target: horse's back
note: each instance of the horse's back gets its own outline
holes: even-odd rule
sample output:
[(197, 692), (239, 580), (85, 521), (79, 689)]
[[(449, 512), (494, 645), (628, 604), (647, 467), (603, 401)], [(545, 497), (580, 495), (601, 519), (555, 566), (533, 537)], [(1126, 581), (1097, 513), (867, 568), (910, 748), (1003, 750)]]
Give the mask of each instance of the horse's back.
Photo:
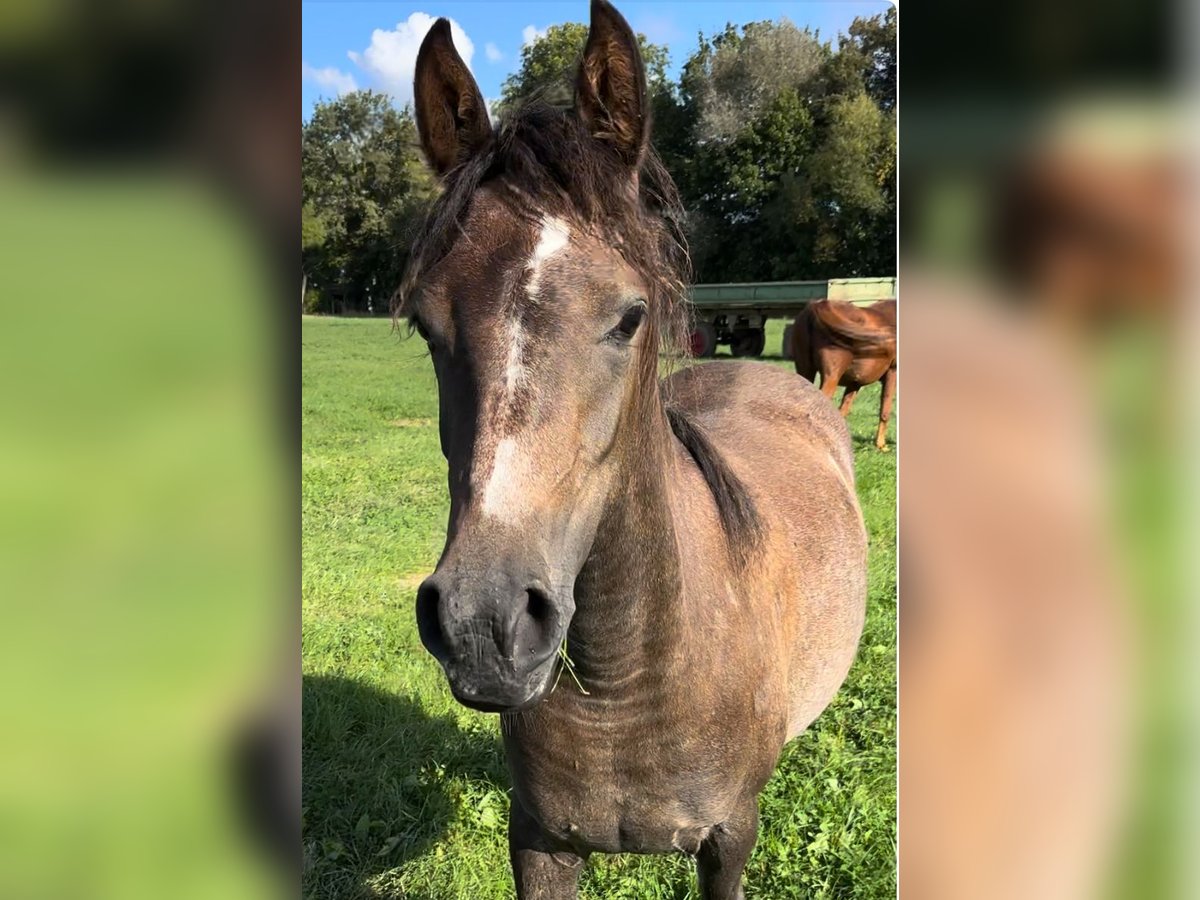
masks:
[(896, 322), (896, 301), (892, 299), (882, 300), (864, 307), (848, 301), (822, 299), (809, 303), (806, 310), (828, 325), (835, 326), (842, 324), (863, 328), (872, 327), (877, 329), (894, 331)]
[(765, 529), (763, 557), (745, 580), (763, 609), (776, 609), (789, 663), (787, 675), (789, 696), (788, 737), (798, 734), (823, 709), (843, 681), (855, 652), (864, 617), (866, 581), (866, 537), (855, 491), (852, 444), (845, 423), (827, 399), (811, 383), (783, 369), (762, 363), (732, 362), (700, 364), (673, 374), (666, 383), (670, 401), (696, 422), (750, 492)]
[(692, 366), (672, 374), (664, 384), (669, 401), (704, 427), (714, 443), (724, 452), (738, 458), (761, 455), (783, 447), (797, 454), (797, 458), (779, 461), (783, 468), (810, 464), (822, 467), (830, 464), (853, 489), (854, 465), (851, 441), (844, 421), (812, 383), (778, 367), (756, 362), (720, 362)]

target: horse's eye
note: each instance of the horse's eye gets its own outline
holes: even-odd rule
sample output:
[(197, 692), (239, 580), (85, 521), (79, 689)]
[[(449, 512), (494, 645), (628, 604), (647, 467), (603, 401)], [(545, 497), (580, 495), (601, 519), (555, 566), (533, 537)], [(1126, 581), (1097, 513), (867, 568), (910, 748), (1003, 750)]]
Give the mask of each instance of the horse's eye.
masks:
[(608, 334), (609, 340), (620, 341), (628, 341), (638, 329), (644, 318), (647, 310), (644, 303), (637, 303), (626, 310), (618, 324)]

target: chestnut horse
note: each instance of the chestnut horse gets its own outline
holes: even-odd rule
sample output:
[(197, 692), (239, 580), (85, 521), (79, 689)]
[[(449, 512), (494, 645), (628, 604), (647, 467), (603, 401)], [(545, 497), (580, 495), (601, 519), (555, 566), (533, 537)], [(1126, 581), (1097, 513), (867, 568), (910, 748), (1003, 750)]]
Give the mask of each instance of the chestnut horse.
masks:
[(687, 259), (680, 233), (682, 210), (669, 177), (651, 149), (645, 72), (634, 33), (609, 3), (595, 0), (571, 111), (529, 102), (493, 129), (478, 86), (452, 44), (449, 21), (439, 18), (421, 45), (415, 74), (415, 107), (421, 148), (444, 186), (413, 251), (396, 310), (427, 341), (439, 389), (441, 443), (448, 465), (450, 512), (445, 548), (435, 571), (417, 590), (416, 612), (421, 641), (442, 666), (454, 697), (471, 708), (499, 713), (512, 788), (508, 843), (518, 898), (574, 898), (583, 861), (593, 852), (684, 853), (695, 855), (704, 898), (742, 898), (742, 872), (757, 835), (757, 795), (770, 777), (785, 742), (805, 729), (831, 701), (854, 659), (865, 613), (866, 537), (855, 491), (851, 443), (844, 423), (814, 387), (777, 368), (749, 362), (700, 364), (659, 380), (659, 350), (686, 334)]
[(883, 300), (864, 308), (844, 301), (819, 300), (808, 304), (797, 318), (793, 330), (793, 353), (797, 373), (815, 383), (817, 373), (821, 375), (821, 392), (831, 400), (839, 384), (845, 388), (840, 408), (843, 417), (847, 416), (858, 392), (863, 386), (882, 381), (879, 421), (875, 444), (880, 451), (888, 450), (885, 437), (897, 381), (896, 316), (896, 300)]

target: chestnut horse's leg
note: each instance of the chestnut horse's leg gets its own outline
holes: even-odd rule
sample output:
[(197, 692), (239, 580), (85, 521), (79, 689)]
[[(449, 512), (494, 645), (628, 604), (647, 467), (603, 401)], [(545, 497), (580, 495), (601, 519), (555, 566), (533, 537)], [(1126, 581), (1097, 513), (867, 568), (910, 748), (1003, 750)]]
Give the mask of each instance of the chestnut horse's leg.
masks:
[(883, 452), (888, 450), (885, 437), (887, 425), (890, 415), (898, 376), (896, 367), (891, 367), (883, 375), (878, 429), (876, 440), (876, 447)]
[(848, 416), (854, 400), (860, 388), (857, 384), (847, 385), (844, 391), (839, 411), (843, 417)]
[(731, 819), (714, 827), (702, 844), (697, 854), (697, 858), (700, 892), (703, 900), (744, 900), (742, 885), (742, 873), (756, 841), (758, 820), (756, 798), (752, 797), (748, 806)]
[(578, 880), (585, 861), (583, 857), (569, 851), (555, 850), (548, 846), (536, 823), (523, 809), (514, 796), (509, 819), (509, 837), (510, 857), (518, 900), (576, 900)]
[(821, 380), (820, 391), (828, 398), (832, 400), (843, 374), (847, 367), (840, 355), (820, 354), (820, 368)]

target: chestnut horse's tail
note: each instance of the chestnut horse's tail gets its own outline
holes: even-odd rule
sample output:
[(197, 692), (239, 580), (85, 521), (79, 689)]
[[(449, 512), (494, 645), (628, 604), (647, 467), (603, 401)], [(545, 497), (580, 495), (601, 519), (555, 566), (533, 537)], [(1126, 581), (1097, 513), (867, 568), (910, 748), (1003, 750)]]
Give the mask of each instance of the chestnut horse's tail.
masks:
[(895, 343), (895, 327), (872, 323), (869, 319), (863, 323), (850, 317), (859, 311), (853, 306), (848, 312), (839, 304), (825, 300), (811, 302), (804, 310), (816, 321), (836, 340), (847, 345), (853, 344), (862, 349), (883, 348)]
[(814, 350), (811, 331), (812, 321), (811, 304), (803, 308), (797, 317), (792, 327), (792, 356), (797, 374), (814, 383), (818, 369), (818, 364)]

